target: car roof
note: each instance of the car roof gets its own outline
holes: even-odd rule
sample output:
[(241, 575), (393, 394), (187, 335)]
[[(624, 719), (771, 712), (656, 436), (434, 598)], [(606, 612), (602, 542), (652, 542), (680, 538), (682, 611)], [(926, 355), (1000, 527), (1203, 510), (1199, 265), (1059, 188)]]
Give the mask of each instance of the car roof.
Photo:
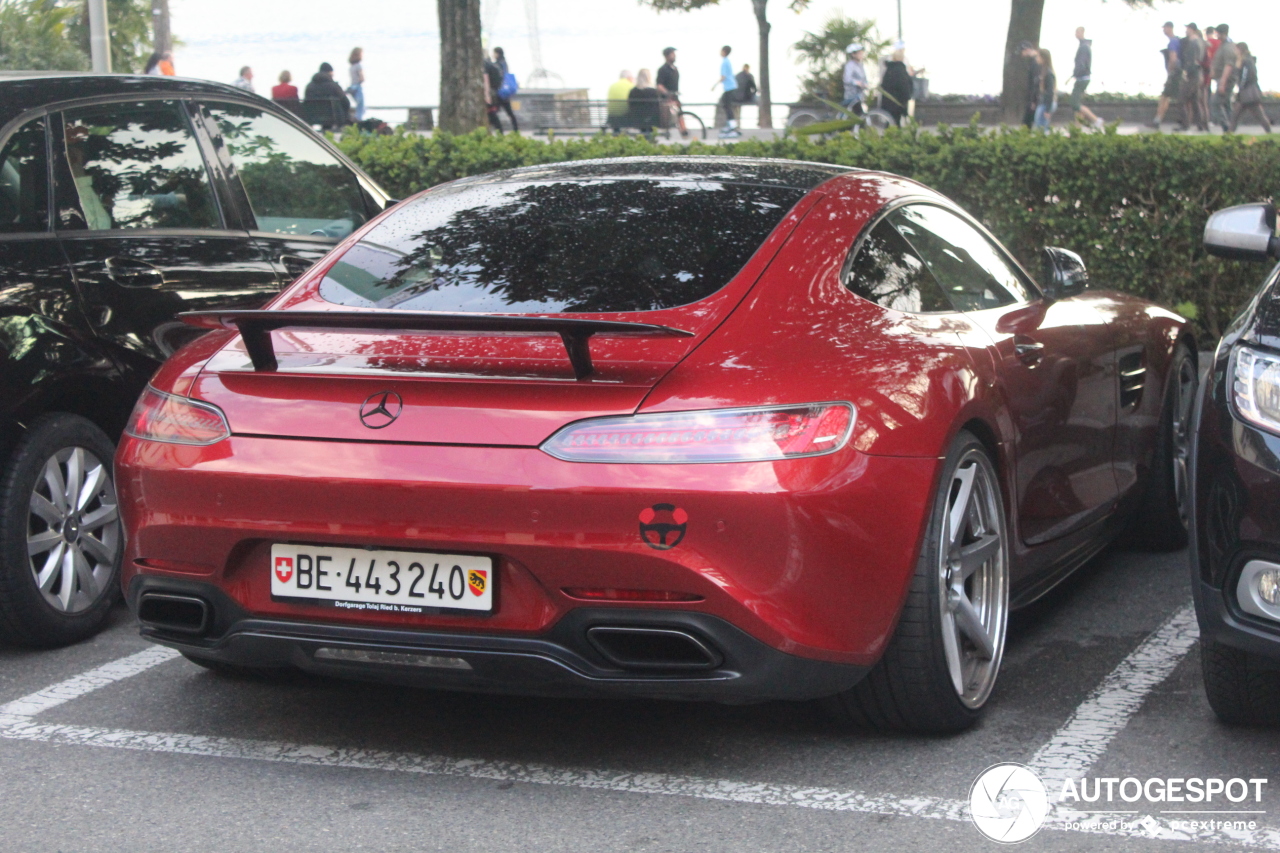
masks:
[(7, 72), (0, 76), (0, 127), (28, 110), (67, 101), (103, 96), (171, 94), (178, 95), (234, 95), (242, 97), (249, 94), (230, 85), (208, 81), (162, 76), (100, 74), (35, 71)]
[(694, 155), (672, 155), (668, 156), (646, 156), (585, 160), (523, 167), (460, 179), (452, 185), (522, 181), (547, 181), (644, 179), (699, 181), (713, 181), (783, 187), (807, 191), (831, 179), (857, 171), (851, 167), (795, 160)]

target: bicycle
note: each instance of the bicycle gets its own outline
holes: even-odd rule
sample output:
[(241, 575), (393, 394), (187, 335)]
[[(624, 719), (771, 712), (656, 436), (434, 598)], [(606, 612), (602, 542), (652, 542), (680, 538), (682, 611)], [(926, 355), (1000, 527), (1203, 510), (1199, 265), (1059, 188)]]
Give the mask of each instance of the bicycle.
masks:
[[(702, 118), (696, 113), (683, 109), (676, 92), (676, 96), (662, 101), (660, 116), (662, 123), (660, 130), (664, 131), (664, 136), (667, 140), (671, 140), (673, 131), (677, 133), (682, 125), (690, 137), (697, 133), (699, 138), (705, 141), (708, 136), (706, 125)], [(672, 105), (681, 108), (677, 110), (668, 109)]]

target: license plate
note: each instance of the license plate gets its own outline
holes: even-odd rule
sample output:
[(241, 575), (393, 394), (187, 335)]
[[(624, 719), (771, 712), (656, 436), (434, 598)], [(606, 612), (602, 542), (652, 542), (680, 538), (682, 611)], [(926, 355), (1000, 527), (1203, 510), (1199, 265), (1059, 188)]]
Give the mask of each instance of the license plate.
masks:
[(492, 558), (478, 556), (301, 545), (273, 544), (271, 551), (271, 589), (273, 597), (330, 602), (337, 608), (356, 610), (394, 612), (421, 612), (427, 607), (492, 612), (494, 574)]

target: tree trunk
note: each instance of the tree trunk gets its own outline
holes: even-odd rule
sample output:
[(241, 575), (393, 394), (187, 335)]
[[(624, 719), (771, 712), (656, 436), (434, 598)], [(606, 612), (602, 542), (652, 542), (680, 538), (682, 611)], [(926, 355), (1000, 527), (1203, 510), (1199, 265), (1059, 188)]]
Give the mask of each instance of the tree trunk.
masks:
[(1016, 50), (1018, 44), (1024, 40), (1039, 45), (1044, 5), (1044, 0), (1012, 0), (1012, 5), (1004, 58), (1002, 94), (1001, 99), (1003, 119), (1007, 124), (1017, 124), (1022, 122), (1029, 94), (1029, 84), (1028, 63), (1032, 61), (1022, 57)]
[(752, 0), (759, 31), (759, 79), (758, 83), (759, 119), (759, 128), (773, 129), (770, 75), (769, 52), (769, 35), (771, 26), (766, 17), (767, 0)]
[(441, 92), (439, 125), (443, 130), (453, 133), (467, 133), (486, 124), (480, 6), (479, 0), (437, 0), (441, 35)]
[(170, 17), (168, 0), (151, 0), (153, 32), (153, 50), (161, 54), (172, 49), (172, 42), (170, 30)]

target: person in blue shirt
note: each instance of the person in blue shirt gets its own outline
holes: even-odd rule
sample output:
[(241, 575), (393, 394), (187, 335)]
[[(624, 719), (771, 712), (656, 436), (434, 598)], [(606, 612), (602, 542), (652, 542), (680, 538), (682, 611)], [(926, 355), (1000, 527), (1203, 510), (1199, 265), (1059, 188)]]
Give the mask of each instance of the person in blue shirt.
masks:
[(737, 83), (732, 64), (728, 58), (731, 52), (731, 47), (727, 45), (721, 48), (722, 61), (720, 67), (719, 79), (712, 89), (718, 86), (723, 86), (723, 93), (720, 100), (720, 104), (724, 111), (726, 119), (725, 127), (720, 131), (720, 137), (740, 137), (741, 133), (737, 128), (737, 117), (736, 113), (737, 99), (736, 91)]

